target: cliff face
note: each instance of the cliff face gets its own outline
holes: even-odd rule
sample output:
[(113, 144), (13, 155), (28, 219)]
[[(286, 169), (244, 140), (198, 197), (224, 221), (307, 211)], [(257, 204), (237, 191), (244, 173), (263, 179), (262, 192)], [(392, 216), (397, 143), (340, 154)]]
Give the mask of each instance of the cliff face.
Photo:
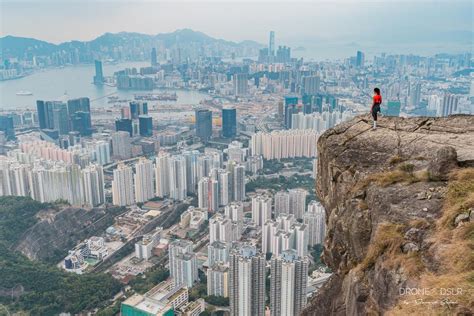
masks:
[[(390, 314), (405, 315), (413, 313), (428, 314), (450, 312), (466, 312), (473, 308), (472, 293), (472, 272), (474, 268), (473, 250), (474, 164), (474, 116), (454, 116), (446, 118), (383, 118), (379, 120), (379, 128), (373, 132), (369, 117), (359, 116), (324, 133), (318, 141), (318, 169), (317, 192), (326, 210), (327, 230), (323, 259), (335, 274), (309, 303), (303, 315), (345, 315)], [(433, 289), (429, 292), (407, 294), (406, 288)], [(455, 296), (445, 297), (445, 288), (461, 288)], [(421, 300), (427, 304), (416, 304)], [(452, 300), (446, 304), (446, 297)]]
[(51, 263), (55, 263), (67, 254), (67, 251), (74, 246), (80, 241), (97, 233), (101, 233), (109, 226), (113, 224), (114, 216), (122, 212), (120, 208), (115, 207), (109, 208), (95, 208), (88, 210), (78, 208), (68, 207), (58, 212), (54, 212), (43, 218), (28, 230), (27, 230), (18, 243), (15, 250), (19, 251), (31, 260), (39, 260)]

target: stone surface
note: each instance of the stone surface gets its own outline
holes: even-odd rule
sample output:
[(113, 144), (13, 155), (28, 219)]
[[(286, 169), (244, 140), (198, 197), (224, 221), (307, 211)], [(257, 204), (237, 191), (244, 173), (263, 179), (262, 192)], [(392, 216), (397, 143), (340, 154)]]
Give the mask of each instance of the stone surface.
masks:
[[(335, 274), (308, 303), (303, 315), (382, 315), (398, 302), (399, 287), (409, 286), (412, 281), (403, 270), (387, 266), (383, 256), (375, 258), (375, 263), (361, 273), (360, 267), (381, 223), (388, 223), (407, 228), (401, 231), (402, 245), (406, 245), (406, 251), (412, 251), (417, 248), (422, 260), (429, 263), (429, 269), (438, 269), (436, 258), (426, 250), (430, 245), (425, 235), (440, 216), (447, 183), (447, 173), (454, 167), (474, 166), (474, 116), (461, 115), (445, 118), (394, 118), (384, 117), (379, 120), (379, 129), (371, 130), (371, 119), (367, 116), (360, 116), (326, 131), (318, 140), (318, 177), (316, 187), (319, 199), (325, 207), (327, 224), (326, 236), (322, 258)], [(379, 176), (399, 168), (401, 164), (412, 164), (414, 173), (427, 172), (429, 168), (436, 173), (437, 179), (412, 183), (397, 183), (383, 187), (377, 184), (371, 176)], [(416, 222), (420, 223), (415, 230), (408, 229)]]

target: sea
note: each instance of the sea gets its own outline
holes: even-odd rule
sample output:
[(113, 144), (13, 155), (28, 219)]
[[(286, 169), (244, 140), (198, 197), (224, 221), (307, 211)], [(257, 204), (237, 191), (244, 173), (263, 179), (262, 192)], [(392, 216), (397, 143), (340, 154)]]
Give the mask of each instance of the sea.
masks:
[[(27, 109), (36, 110), (36, 100), (64, 100), (82, 97), (89, 97), (91, 101), (91, 107), (94, 109), (111, 107), (114, 105), (108, 102), (108, 96), (113, 95), (117, 96), (121, 99), (133, 99), (134, 94), (149, 93), (152, 91), (139, 91), (119, 90), (115, 87), (105, 85), (99, 86), (92, 84), (95, 69), (93, 64), (68, 66), (60, 68), (51, 68), (43, 69), (22, 78), (0, 82), (0, 110), (6, 111)], [(177, 101), (163, 101), (163, 103), (170, 104), (198, 104), (202, 100), (209, 97), (206, 93), (193, 90), (173, 89), (154, 89), (153, 93), (167, 92), (170, 93), (176, 92), (178, 99)], [(125, 62), (127, 63), (109, 64), (103, 64), (103, 70), (104, 76), (112, 76), (114, 72), (127, 68), (150, 66), (145, 62)], [(20, 96), (16, 93), (20, 91), (30, 91), (33, 95), (25, 96)]]

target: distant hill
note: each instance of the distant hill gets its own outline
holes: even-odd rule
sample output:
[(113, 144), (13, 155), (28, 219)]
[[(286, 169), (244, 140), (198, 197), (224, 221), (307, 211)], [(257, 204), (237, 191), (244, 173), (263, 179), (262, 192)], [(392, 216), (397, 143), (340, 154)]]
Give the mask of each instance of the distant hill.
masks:
[(73, 41), (56, 44), (50, 43), (36, 39), (12, 36), (6, 36), (0, 39), (0, 49), (2, 57), (14, 57), (23, 58), (29, 55), (46, 56), (56, 52), (76, 50), (82, 53), (89, 53), (113, 51), (116, 47), (142, 47), (143, 49), (155, 46), (161, 44), (168, 48), (178, 45), (186, 46), (196, 44), (199, 46), (204, 46), (218, 44), (224, 48), (244, 48), (257, 49), (264, 46), (254, 41), (244, 41), (239, 43), (221, 39), (217, 39), (200, 32), (189, 29), (181, 29), (170, 33), (162, 33), (154, 35), (147, 34), (126, 32), (114, 33), (106, 33), (90, 41)]

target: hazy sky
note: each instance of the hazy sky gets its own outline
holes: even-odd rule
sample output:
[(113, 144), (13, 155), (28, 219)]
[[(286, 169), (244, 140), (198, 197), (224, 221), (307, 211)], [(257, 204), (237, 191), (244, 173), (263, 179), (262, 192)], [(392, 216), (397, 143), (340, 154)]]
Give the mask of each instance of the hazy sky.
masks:
[(363, 41), (379, 42), (402, 41), (410, 42), (434, 40), (455, 37), (464, 32), (464, 36), (473, 30), (473, 1), (456, 0), (434, 1), (413, 0), (409, 1), (348, 1), (225, 1), (112, 1), (108, 0), (96, 1), (86, 0), (80, 1), (70, 0), (54, 1), (24, 0), (7, 1), (1, 0), (1, 36), (12, 35), (36, 38), (56, 43), (75, 39), (80, 40), (90, 40), (106, 32), (115, 32), (126, 31), (153, 34), (172, 31), (182, 28), (190, 28), (201, 31), (214, 37), (237, 41), (248, 39), (266, 43), (269, 29), (276, 31), (278, 43), (296, 43), (310, 40), (323, 42), (327, 40), (359, 43)]

